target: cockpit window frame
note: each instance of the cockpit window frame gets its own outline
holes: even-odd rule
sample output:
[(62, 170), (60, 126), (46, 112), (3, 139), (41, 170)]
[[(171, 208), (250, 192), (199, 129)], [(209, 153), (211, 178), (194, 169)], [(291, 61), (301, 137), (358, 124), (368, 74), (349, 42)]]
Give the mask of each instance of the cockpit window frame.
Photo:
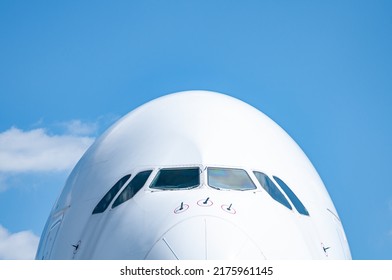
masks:
[[(202, 184), (202, 177), (201, 175), (203, 171), (201, 167), (197, 165), (192, 165), (188, 166), (176, 166), (164, 167), (160, 168), (155, 172), (154, 173), (154, 177), (150, 183), (149, 186), (149, 190), (154, 192), (157, 191), (175, 191), (186, 190), (195, 189), (199, 188)], [(186, 170), (190, 170), (192, 169), (197, 169), (198, 182), (189, 186), (183, 187), (171, 187), (156, 187), (155, 185), (157, 181), (158, 180), (162, 179), (161, 177), (164, 172), (177, 171)], [(164, 174), (165, 176), (169, 174)]]
[[(267, 192), (269, 196), (277, 202), (285, 207), (290, 210), (294, 210), (289, 200), (285, 195), (285, 193), (281, 191), (277, 184), (275, 184), (273, 180), (266, 174), (265, 173), (260, 171), (254, 170), (253, 173), (257, 181), (261, 186), (263, 190)], [(260, 179), (259, 179), (257, 174), (259, 174), (263, 176), (266, 182), (264, 182), (268, 185), (266, 187)]]
[[(153, 172), (153, 169), (147, 169), (149, 170), (144, 170), (139, 172), (134, 176), (131, 179), (116, 198), (112, 204), (111, 209), (113, 209), (117, 207), (131, 199), (145, 186), (150, 177)], [(139, 181), (134, 181), (137, 180)]]
[(120, 179), (110, 188), (97, 204), (92, 212), (92, 215), (97, 214), (99, 214), (105, 212), (120, 191), (129, 180), (132, 177), (131, 172)]
[[(257, 190), (257, 186), (254, 181), (249, 174), (247, 170), (243, 168), (234, 167), (208, 166), (207, 167), (207, 185), (211, 188), (224, 191), (255, 191)], [(213, 186), (210, 181), (210, 171), (214, 169), (219, 169), (229, 171), (229, 170), (234, 171), (240, 171), (243, 175), (244, 173), (245, 177), (252, 186), (252, 188), (243, 188), (225, 187)]]
[(310, 216), (309, 212), (305, 206), (299, 198), (289, 186), (279, 177), (274, 175), (275, 176), (272, 176), (274, 180), (280, 187), (284, 192), (295, 208), (299, 214), (306, 216)]

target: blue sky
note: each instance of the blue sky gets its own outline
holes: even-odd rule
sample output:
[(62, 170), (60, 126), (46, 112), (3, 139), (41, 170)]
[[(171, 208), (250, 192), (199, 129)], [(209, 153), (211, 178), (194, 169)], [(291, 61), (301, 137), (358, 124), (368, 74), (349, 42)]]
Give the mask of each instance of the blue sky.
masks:
[(307, 154), (322, 178), (342, 219), (354, 259), (392, 259), (392, 131), (392, 5), (390, 1), (0, 1), (0, 259), (33, 257), (38, 240), (50, 210), (74, 164), (96, 137), (121, 116), (140, 105), (159, 96), (183, 90), (204, 89), (225, 93), (249, 103), (268, 115), (288, 132)]

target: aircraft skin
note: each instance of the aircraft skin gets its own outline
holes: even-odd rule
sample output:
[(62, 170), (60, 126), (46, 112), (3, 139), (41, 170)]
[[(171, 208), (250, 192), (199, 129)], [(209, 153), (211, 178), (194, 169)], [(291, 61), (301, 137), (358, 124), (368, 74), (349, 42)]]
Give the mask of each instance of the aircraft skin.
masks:
[[(187, 91), (164, 96), (149, 102), (130, 112), (111, 127), (89, 148), (74, 168), (50, 214), (41, 238), (36, 259), (310, 259), (352, 259), (341, 221), (326, 189), (314, 167), (300, 148), (285, 131), (268, 117), (253, 107), (237, 99), (218, 93), (206, 91)], [(292, 190), (297, 200), (284, 190), (284, 183)]]

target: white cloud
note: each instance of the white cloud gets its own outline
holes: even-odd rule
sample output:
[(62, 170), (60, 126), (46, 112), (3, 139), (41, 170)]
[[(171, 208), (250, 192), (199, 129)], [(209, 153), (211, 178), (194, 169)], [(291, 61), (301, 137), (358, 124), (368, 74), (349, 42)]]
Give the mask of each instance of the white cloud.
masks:
[(84, 136), (88, 135), (92, 135), (96, 133), (98, 129), (98, 124), (96, 123), (86, 123), (82, 122), (79, 120), (72, 120), (70, 121), (61, 123), (61, 127), (62, 125), (66, 130), (67, 134), (74, 135)]
[(39, 237), (30, 231), (23, 231), (15, 233), (11, 233), (5, 228), (0, 224), (0, 260), (11, 259), (34, 259), (39, 242)]
[[(0, 172), (4, 173), (7, 172), (15, 173), (26, 172), (32, 172), (59, 171), (68, 170), (72, 168), (80, 158), (86, 150), (93, 142), (94, 138), (85, 136), (65, 135), (50, 135), (42, 128), (25, 131), (13, 127), (6, 131), (0, 133)], [(85, 128), (80, 122), (75, 122), (74, 129), (88, 131), (87, 125)]]

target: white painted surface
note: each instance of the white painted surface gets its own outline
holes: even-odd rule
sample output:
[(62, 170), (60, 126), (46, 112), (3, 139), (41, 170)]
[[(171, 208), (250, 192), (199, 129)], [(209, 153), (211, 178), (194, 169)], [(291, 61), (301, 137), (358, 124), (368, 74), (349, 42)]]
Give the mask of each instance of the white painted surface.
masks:
[[(41, 239), (36, 258), (67, 259), (235, 259), (342, 259), (351, 257), (344, 231), (334, 206), (318, 174), (304, 153), (285, 131), (264, 114), (244, 102), (225, 95), (204, 91), (190, 91), (165, 96), (147, 103), (131, 112), (116, 123), (93, 144), (75, 167), (51, 213)], [(209, 166), (241, 168), (247, 170), (257, 186), (257, 190), (241, 191), (227, 191), (213, 189), (207, 185), (206, 170), (201, 175), (201, 184), (198, 188), (189, 190), (161, 191), (149, 189), (149, 185), (160, 167), (198, 166), (203, 170)], [(138, 172), (149, 169), (154, 170), (143, 188), (130, 200), (113, 209), (109, 207), (104, 213), (92, 215), (93, 209), (110, 188), (122, 177), (127, 174), (135, 176)], [(271, 198), (258, 183), (251, 171), (260, 171), (272, 178), (273, 174), (284, 180), (301, 200), (311, 216), (300, 215), (295, 209), (289, 210)], [(63, 217), (54, 240), (50, 230), (58, 219), (59, 212)], [(199, 206), (198, 201), (209, 197), (213, 204), (208, 207)], [(182, 203), (189, 206), (185, 211), (174, 213)], [(233, 211), (224, 211), (231, 203)], [(45, 248), (45, 244), (50, 244), (51, 249)], [(325, 253), (323, 247), (330, 247)]]

